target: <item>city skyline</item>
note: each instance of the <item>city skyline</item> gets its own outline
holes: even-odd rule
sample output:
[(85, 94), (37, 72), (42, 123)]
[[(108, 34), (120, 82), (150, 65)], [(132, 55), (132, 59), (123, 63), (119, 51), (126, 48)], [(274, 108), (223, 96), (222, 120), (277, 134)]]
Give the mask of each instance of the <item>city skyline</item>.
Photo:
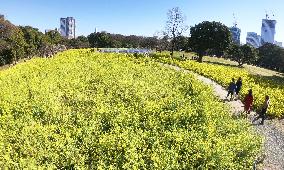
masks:
[(167, 18), (167, 11), (175, 6), (180, 7), (187, 18), (186, 23), (190, 26), (192, 26), (206, 20), (211, 21), (219, 21), (229, 27), (233, 26), (234, 20), (233, 14), (235, 14), (238, 26), (241, 30), (241, 42), (245, 44), (247, 32), (254, 32), (261, 34), (262, 19), (264, 19), (267, 11), (271, 18), (277, 20), (276, 29), (275, 40), (279, 42), (284, 42), (284, 11), (284, 3), (280, 0), (276, 0), (272, 3), (262, 0), (253, 0), (249, 2), (242, 0), (235, 4), (225, 0), (219, 0), (213, 3), (208, 0), (202, 0), (202, 2), (195, 2), (192, 0), (187, 1), (185, 0), (171, 1), (167, 0), (163, 1), (159, 0), (154, 2), (147, 0), (136, 2), (130, 0), (126, 0), (122, 2), (118, 2), (114, 0), (103, 0), (72, 2), (71, 4), (68, 0), (63, 0), (59, 2), (55, 1), (41, 1), (29, 0), (22, 2), (19, 0), (1, 2), (0, 13), (4, 14), (6, 18), (16, 25), (29, 25), (38, 28), (43, 32), (47, 29), (59, 28), (59, 18), (67, 16), (73, 16), (76, 20), (76, 35), (87, 35), (95, 31), (95, 27), (99, 31), (106, 31), (111, 33), (115, 33), (127, 35), (133, 34), (134, 35), (153, 36), (156, 32), (164, 29)]

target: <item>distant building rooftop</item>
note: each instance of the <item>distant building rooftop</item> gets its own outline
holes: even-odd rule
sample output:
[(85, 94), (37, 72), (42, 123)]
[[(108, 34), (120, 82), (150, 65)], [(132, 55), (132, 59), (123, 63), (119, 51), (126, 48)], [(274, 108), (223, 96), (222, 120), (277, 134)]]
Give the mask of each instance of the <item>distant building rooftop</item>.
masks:
[(264, 27), (275, 28), (276, 22), (276, 20), (263, 19), (262, 22), (262, 27)]

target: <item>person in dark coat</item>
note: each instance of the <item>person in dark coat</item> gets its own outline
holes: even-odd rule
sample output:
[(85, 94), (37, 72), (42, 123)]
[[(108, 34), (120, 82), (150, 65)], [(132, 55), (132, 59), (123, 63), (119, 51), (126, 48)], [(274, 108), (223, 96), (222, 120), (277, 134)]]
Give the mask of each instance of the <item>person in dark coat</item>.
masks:
[(262, 119), (260, 124), (263, 125), (264, 123), (265, 116), (268, 108), (270, 104), (270, 99), (268, 95), (266, 95), (265, 98), (265, 100), (261, 108), (259, 114), (258, 112), (259, 116), (253, 120), (253, 122), (259, 119), (260, 118)]
[(235, 80), (233, 77), (232, 80), (229, 85), (228, 89), (228, 93), (226, 98), (230, 97), (228, 96), (231, 95), (230, 101), (231, 100), (233, 100), (235, 94), (236, 88)]
[(236, 83), (236, 98), (239, 98), (239, 94), (241, 90), (242, 86), (242, 79), (240, 76)]

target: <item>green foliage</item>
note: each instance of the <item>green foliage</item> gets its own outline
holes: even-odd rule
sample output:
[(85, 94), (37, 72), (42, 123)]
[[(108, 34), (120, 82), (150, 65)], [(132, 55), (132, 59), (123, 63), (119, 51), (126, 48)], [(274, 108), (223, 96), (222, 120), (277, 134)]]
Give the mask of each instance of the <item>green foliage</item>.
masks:
[(239, 66), (241, 66), (246, 63), (247, 64), (252, 64), (256, 62), (258, 57), (258, 52), (255, 48), (248, 45), (247, 44), (240, 46), (234, 43), (233, 42), (227, 52), (226, 58), (230, 58), (228, 59), (238, 62)]
[(257, 49), (256, 49), (253, 47), (246, 44), (244, 45), (243, 46), (242, 44), (241, 49), (244, 55), (243, 60), (246, 64), (253, 64), (257, 61), (258, 57), (258, 53)]
[(111, 34), (104, 31), (102, 32), (91, 33), (88, 37), (89, 43), (91, 47), (104, 48), (144, 48), (153, 49), (157, 47), (161, 42), (156, 38), (158, 37), (147, 37), (132, 35), (126, 36), (119, 34)]
[(90, 33), (92, 34), (88, 35), (88, 39), (91, 47), (102, 48), (108, 48), (112, 47), (111, 37), (109, 33), (103, 32), (99, 32), (95, 33)]
[(74, 48), (89, 48), (89, 42), (87, 37), (83, 36), (78, 36), (75, 40), (74, 44), (70, 45)]
[(189, 51), (189, 38), (184, 36), (178, 36), (176, 39), (176, 45), (175, 50), (178, 51)]
[(26, 45), (23, 35), (23, 32), (18, 28), (12, 24), (8, 21), (3, 19), (0, 19), (0, 26), (1, 24), (0, 31), (0, 50), (1, 64), (8, 64), (13, 62), (17, 62), (17, 61), (25, 56), (25, 52), (24, 48)]
[(284, 72), (284, 49), (273, 44), (271, 44), (267, 43), (260, 47), (259, 48), (259, 59), (257, 62), (258, 65), (263, 67), (279, 71)]
[(54, 45), (60, 44), (61, 41), (62, 43), (63, 39), (63, 38), (59, 32), (55, 30), (51, 30), (49, 31), (45, 34), (48, 40), (48, 42)]
[(192, 75), (179, 72), (164, 67), (147, 59), (133, 57), (133, 55), (92, 53), (88, 50), (73, 50), (61, 53), (51, 59), (33, 59), (0, 73), (0, 127), (0, 167), (8, 169), (251, 169), (255, 157), (259, 151), (261, 144), (261, 139), (252, 133), (249, 124), (242, 120), (234, 120), (230, 117), (228, 109), (212, 95), (212, 90), (195, 79)]
[(87, 37), (83, 36), (78, 36), (77, 38), (69, 39), (65, 39), (62, 41), (62, 45), (63, 43), (67, 48), (71, 49), (69, 48), (78, 49), (89, 48), (90, 46), (89, 42)]
[(25, 40), (26, 44), (25, 49), (26, 55), (30, 57), (35, 56), (41, 55), (40, 54), (40, 48), (45, 47), (47, 44), (48, 46), (48, 37), (47, 37), (41, 32), (36, 28), (35, 28), (28, 26), (23, 27), (23, 26), (18, 27), (22, 30)]
[(202, 62), (202, 58), (206, 53), (209, 49), (212, 53), (218, 56), (221, 56), (225, 50), (229, 47), (229, 45), (231, 42), (231, 34), (228, 27), (219, 22), (215, 22), (215, 21), (211, 22), (207, 21), (203, 21), (203, 22), (198, 24), (193, 27), (190, 28), (190, 35), (191, 33), (190, 42), (190, 46), (193, 51), (197, 53), (199, 57), (199, 61)]

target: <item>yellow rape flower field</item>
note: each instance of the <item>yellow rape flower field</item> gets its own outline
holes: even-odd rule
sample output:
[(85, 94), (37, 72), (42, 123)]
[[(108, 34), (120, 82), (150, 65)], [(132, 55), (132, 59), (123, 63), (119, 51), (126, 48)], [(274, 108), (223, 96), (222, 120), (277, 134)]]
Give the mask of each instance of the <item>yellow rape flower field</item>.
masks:
[[(103, 54), (86, 50), (71, 50), (58, 54), (52, 59), (37, 58), (0, 72), (0, 167), (11, 169), (139, 169), (251, 169), (254, 161), (261, 149), (262, 139), (253, 133), (251, 127), (244, 119), (235, 120), (230, 117), (229, 109), (214, 96), (211, 89), (200, 82), (192, 75), (179, 72), (166, 68), (153, 61), (124, 54)], [(280, 116), (283, 110), (275, 103), (283, 101), (283, 90), (276, 85), (267, 88), (282, 97), (278, 100), (272, 98), (273, 105), (271, 111)], [(263, 97), (261, 92), (263, 87), (256, 84), (245, 84), (245, 90), (253, 85), (258, 98)], [(230, 70), (230, 76), (222, 76), (218, 81), (226, 85), (234, 72)], [(196, 71), (206, 74), (209, 70), (205, 67), (195, 67)], [(195, 64), (185, 62), (180, 64), (187, 68), (195, 66)], [(246, 83), (249, 78), (248, 74), (242, 73)], [(216, 72), (210, 76), (214, 78), (221, 75)], [(226, 68), (221, 68), (226, 72)]]

